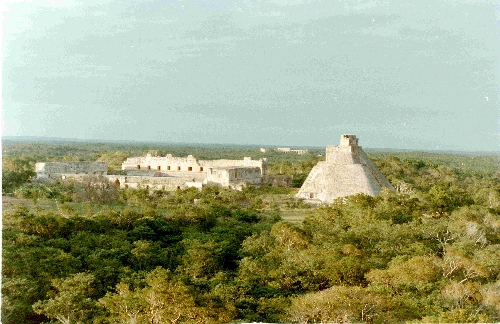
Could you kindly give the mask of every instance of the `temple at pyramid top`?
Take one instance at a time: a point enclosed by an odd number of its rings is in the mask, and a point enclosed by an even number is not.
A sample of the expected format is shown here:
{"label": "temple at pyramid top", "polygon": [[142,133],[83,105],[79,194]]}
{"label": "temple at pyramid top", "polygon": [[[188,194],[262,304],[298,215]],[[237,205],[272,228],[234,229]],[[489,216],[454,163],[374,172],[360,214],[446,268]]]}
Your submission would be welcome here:
{"label": "temple at pyramid top", "polygon": [[345,134],[341,136],[340,141],[340,146],[358,146],[358,140],[356,137],[356,135],[349,135]]}
{"label": "temple at pyramid top", "polygon": [[340,139],[340,145],[336,146],[328,146],[326,149],[326,160],[318,163],[311,171],[298,193],[296,197],[319,202],[328,203],[332,202],[337,198],[362,193],[374,196],[378,194],[383,187],[394,190],[392,186],[373,163],[358,144],[358,138],[354,135],[349,135],[343,134]]}

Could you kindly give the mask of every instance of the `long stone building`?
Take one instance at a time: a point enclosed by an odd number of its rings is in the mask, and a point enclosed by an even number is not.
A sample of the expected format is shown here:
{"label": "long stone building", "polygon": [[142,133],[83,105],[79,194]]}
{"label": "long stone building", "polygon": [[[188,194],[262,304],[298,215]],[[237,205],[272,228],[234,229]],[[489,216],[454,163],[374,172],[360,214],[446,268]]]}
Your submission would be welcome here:
{"label": "long stone building", "polygon": [[159,189],[182,189],[188,187],[195,187],[200,188],[205,185],[216,185],[224,188],[241,189],[248,184],[259,185],[267,181],[267,159],[253,160],[249,157],[246,157],[242,160],[198,160],[191,155],[184,157],[174,157],[170,154],[163,157],[158,157],[148,154],[144,157],[134,157],[128,158],[122,165],[122,169],[126,172],[126,176],[117,176],[115,181],[120,183],[120,185],[133,188],[146,186],[150,188]]}
{"label": "long stone building", "polygon": [[104,162],[38,162],[35,166],[35,171],[38,178],[59,179],[71,175],[106,175],[108,170],[107,164]]}
{"label": "long stone building", "polygon": [[[184,157],[174,157],[170,154],[163,157],[158,157],[148,154],[144,157],[130,157],[121,165],[126,175],[107,175],[107,165],[103,162],[40,162],[36,164],[37,179],[58,179],[81,178],[87,175],[102,175],[123,188],[139,188],[173,190],[191,187],[201,188],[207,185],[211,185],[240,190],[247,185],[259,185],[268,182],[266,159],[254,160],[247,156],[242,160],[198,160],[191,155]],[[271,181],[278,181],[278,178]]]}
{"label": "long stone building", "polygon": [[354,135],[341,135],[340,146],[328,146],[326,149],[326,161],[319,162],[311,171],[296,196],[312,202],[331,203],[337,198],[362,193],[373,196],[377,196],[383,187],[387,188],[394,191],[394,188],[374,164],[358,144],[358,138]]}

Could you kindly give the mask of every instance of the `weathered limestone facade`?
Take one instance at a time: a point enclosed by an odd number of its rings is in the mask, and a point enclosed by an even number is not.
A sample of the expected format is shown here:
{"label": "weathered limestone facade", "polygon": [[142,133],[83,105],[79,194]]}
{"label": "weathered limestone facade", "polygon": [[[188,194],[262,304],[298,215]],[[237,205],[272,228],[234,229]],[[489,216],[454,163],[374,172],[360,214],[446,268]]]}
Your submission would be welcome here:
{"label": "weathered limestone facade", "polygon": [[242,160],[198,160],[191,155],[184,157],[174,157],[170,154],[168,154],[164,157],[154,157],[150,154],[147,154],[146,157],[134,157],[128,158],[122,165],[122,169],[127,171],[132,170],[151,170],[170,173],[173,172],[205,172],[208,168],[231,167],[259,167],[263,176],[267,169],[267,162],[265,159],[257,160],[253,160],[249,157],[246,157]]}
{"label": "weathered limestone facade", "polygon": [[168,190],[192,187],[200,188],[205,185],[216,185],[224,188],[241,189],[248,184],[257,185],[264,183],[267,176],[267,163],[266,159],[254,160],[247,156],[242,160],[198,160],[191,155],[184,157],[174,157],[170,154],[163,157],[159,157],[149,154],[144,157],[136,157],[128,158],[122,165],[122,169],[127,172],[127,176],[116,177],[115,182],[121,186],[134,188],[143,187],[154,189],[164,189]]}
{"label": "weathered limestone facade", "polygon": [[293,150],[292,148],[291,152],[294,153],[299,154],[297,155],[302,155],[308,153],[308,150],[306,149],[301,149]]}
{"label": "weathered limestone facade", "polygon": [[167,190],[184,189],[192,186],[196,188],[196,185],[190,185],[190,183],[195,183],[197,184],[202,182],[195,182],[187,181],[187,178],[180,177],[158,176],[139,176],[117,175],[107,175],[106,177],[112,182],[118,185],[122,188],[132,188],[136,189],[140,188],[160,190]]}
{"label": "weathered limestone facade", "polygon": [[35,171],[37,174],[37,178],[43,179],[44,178],[58,179],[66,177],[68,175],[75,175],[79,174],[84,175],[86,174],[91,175],[106,175],[108,169],[106,163],[102,162],[40,162],[35,164]]}
{"label": "weathered limestone facade", "polygon": [[204,185],[211,185],[240,190],[248,184],[259,185],[267,181],[267,159],[253,160],[248,156],[241,160],[198,160],[191,155],[184,157],[174,157],[170,154],[164,157],[154,157],[149,154],[144,157],[135,157],[129,158],[121,165],[127,175],[107,175],[107,165],[103,162],[44,162],[36,163],[37,178],[62,179],[79,179],[87,175],[103,175],[111,181],[123,188],[139,188],[172,190],[193,187],[201,189]]}
{"label": "weathered limestone facade", "polygon": [[393,187],[381,173],[358,144],[358,138],[354,135],[341,135],[340,146],[328,146],[326,149],[326,161],[320,162],[313,168],[296,196],[310,201],[326,203],[331,203],[337,198],[362,193],[374,196],[378,195],[382,188],[387,188],[394,191]]}
{"label": "weathered limestone facade", "polygon": [[308,150],[306,149],[300,149],[282,148],[277,148],[276,150],[277,152],[286,153],[296,153],[294,154],[302,155],[308,153]]}
{"label": "weathered limestone facade", "polygon": [[287,153],[291,152],[291,148],[278,148],[276,149],[278,152]]}

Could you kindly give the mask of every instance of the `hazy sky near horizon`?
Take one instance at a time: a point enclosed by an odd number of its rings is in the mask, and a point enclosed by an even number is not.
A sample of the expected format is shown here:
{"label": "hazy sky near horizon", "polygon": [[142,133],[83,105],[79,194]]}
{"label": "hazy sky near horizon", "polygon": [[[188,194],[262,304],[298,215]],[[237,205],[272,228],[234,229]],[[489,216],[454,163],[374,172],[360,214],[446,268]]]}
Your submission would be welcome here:
{"label": "hazy sky near horizon", "polygon": [[436,0],[325,1],[279,0],[200,1],[106,0],[87,1],[77,0],[8,0],[3,7],[2,64],[2,132],[4,136],[40,136],[91,139],[282,145],[294,147],[336,145],[342,133],[357,134],[363,147],[380,148],[500,151],[500,3],[496,1]]}

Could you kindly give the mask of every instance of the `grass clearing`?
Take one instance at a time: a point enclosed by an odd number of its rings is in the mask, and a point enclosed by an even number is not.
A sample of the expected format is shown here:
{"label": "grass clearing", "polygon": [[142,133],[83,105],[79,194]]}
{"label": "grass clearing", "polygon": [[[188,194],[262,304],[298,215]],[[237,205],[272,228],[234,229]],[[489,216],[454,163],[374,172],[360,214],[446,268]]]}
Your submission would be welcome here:
{"label": "grass clearing", "polygon": [[280,211],[281,216],[283,220],[292,223],[299,223],[303,221],[306,217],[311,215],[313,213],[314,209],[295,209],[291,210],[284,210]]}

